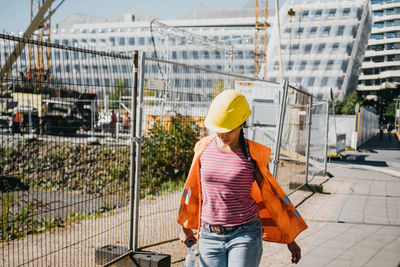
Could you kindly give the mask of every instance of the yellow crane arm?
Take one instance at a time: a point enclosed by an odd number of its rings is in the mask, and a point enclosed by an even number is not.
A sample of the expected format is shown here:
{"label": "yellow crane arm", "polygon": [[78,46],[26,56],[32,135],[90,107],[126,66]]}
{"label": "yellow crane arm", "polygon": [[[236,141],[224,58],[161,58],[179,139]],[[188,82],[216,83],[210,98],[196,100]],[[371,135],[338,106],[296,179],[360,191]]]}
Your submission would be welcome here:
{"label": "yellow crane arm", "polygon": [[[55,0],[45,0],[42,6],[39,10],[34,18],[26,30],[23,35],[23,37],[27,38],[31,37],[35,30],[39,29],[40,25],[43,25],[51,16],[51,14],[53,14],[55,10],[45,18],[44,17],[46,13],[49,9],[54,1]],[[18,58],[21,54],[23,50],[25,47],[25,43],[21,42],[19,42],[15,47],[13,51],[8,58],[3,66],[0,71],[0,80],[2,80],[4,76],[8,74],[10,71],[14,63]]]}

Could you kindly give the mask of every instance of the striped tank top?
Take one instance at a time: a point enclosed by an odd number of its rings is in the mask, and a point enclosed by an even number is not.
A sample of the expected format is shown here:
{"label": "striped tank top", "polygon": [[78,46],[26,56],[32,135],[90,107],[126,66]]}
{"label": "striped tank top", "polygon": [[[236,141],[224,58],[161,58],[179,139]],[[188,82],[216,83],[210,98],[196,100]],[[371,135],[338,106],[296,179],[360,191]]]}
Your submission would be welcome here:
{"label": "striped tank top", "polygon": [[[256,204],[250,194],[251,187],[254,180],[254,163],[248,158],[246,158],[241,149],[234,152],[223,152],[217,146],[215,138],[205,149],[200,158],[201,187],[202,193],[202,211],[201,218],[202,222],[213,225],[232,226],[244,224],[254,220],[258,217],[258,209]],[[250,155],[248,148],[246,153]]]}

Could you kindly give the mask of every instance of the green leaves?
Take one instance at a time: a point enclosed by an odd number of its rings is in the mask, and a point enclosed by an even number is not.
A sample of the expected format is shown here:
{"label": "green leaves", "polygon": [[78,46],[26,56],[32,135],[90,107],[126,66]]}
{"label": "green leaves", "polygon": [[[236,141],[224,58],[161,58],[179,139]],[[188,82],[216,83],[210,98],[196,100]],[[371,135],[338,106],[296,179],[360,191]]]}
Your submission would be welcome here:
{"label": "green leaves", "polygon": [[189,170],[193,156],[193,147],[199,138],[200,132],[200,128],[191,117],[179,115],[173,116],[168,116],[164,118],[163,122],[156,121],[145,138],[145,142],[142,148],[142,162],[141,169],[142,173],[141,180],[141,196],[143,197],[148,194],[157,194],[168,188],[175,188],[172,184],[179,184],[184,181]]}

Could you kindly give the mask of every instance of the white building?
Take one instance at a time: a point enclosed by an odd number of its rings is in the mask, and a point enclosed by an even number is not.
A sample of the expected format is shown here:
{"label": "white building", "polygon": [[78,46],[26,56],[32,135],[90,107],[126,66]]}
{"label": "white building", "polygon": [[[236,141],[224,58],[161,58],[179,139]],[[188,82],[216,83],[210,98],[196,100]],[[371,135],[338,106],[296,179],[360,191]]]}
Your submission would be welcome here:
{"label": "white building", "polygon": [[[324,95],[331,87],[336,94],[343,96],[355,88],[361,63],[371,26],[371,15],[368,6],[357,1],[320,2],[307,0],[302,2],[288,1],[281,10],[281,24],[284,77],[292,82],[297,82],[305,88],[310,88],[314,94]],[[135,50],[145,51],[151,57],[169,54],[169,59],[218,71],[226,71],[225,65],[232,65],[232,60],[228,60],[220,50],[204,46],[191,45],[186,42],[178,42],[162,43],[161,36],[150,25],[155,16],[137,9],[131,9],[108,18],[103,18],[81,14],[74,14],[59,24],[52,31],[52,42],[72,46],[94,47],[98,50],[108,50],[124,52],[131,52]],[[175,20],[160,20],[165,24],[182,29],[198,36],[204,36],[215,41],[232,45],[234,50],[233,73],[250,77],[254,77],[254,44],[255,4],[251,1],[240,10],[212,10],[202,5],[196,7]],[[55,61],[51,68],[52,75],[58,77],[71,73],[86,72],[96,73],[105,67],[83,63],[74,58],[64,58],[64,52],[51,56]],[[276,25],[273,11],[269,11],[270,34],[266,67],[268,80],[279,82],[280,78],[276,31],[274,31]],[[100,76],[92,75],[85,77],[87,83],[105,87],[112,85],[112,81],[105,70]],[[70,75],[74,81],[67,81],[77,84],[82,84],[83,75]],[[288,8],[292,8],[297,12],[291,23],[287,15]],[[129,68],[124,67],[121,71],[130,74]],[[299,16],[298,7],[303,8]]]}
{"label": "white building", "polygon": [[[372,24],[371,13],[368,1],[316,1],[304,0],[302,1],[287,1],[280,11],[281,31],[281,45],[283,68],[283,77],[292,82],[300,84],[316,95],[326,96],[332,88],[336,95],[342,99],[349,93],[356,90],[359,73]],[[275,29],[268,44],[267,71],[267,80],[279,81],[281,76],[279,64],[278,35]],[[295,12],[294,16],[287,15],[290,8]]]}
{"label": "white building", "polygon": [[358,90],[368,95],[373,96],[377,90],[396,88],[400,83],[400,0],[371,0],[374,22],[368,48],[365,55],[365,59],[362,65],[362,72],[359,78],[359,83]]}

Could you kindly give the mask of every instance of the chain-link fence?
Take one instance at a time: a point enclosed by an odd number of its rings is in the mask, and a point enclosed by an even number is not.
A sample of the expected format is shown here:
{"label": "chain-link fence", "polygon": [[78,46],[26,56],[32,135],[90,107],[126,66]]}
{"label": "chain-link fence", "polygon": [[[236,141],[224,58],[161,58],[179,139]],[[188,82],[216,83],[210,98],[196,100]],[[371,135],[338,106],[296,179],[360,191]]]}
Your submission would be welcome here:
{"label": "chain-link fence", "polygon": [[129,217],[130,138],[130,119],[133,108],[130,101],[134,78],[134,58],[130,56],[95,51],[91,49],[69,47],[4,35],[0,35],[1,86],[0,111],[2,126],[0,132],[0,259],[0,266],[95,266],[95,249],[107,245],[128,244]]}
{"label": "chain-link fence", "polygon": [[[270,83],[255,80],[250,78],[219,72],[175,62],[143,57],[140,67],[144,70],[141,78],[143,93],[143,97],[139,105],[142,109],[140,120],[143,126],[138,131],[142,140],[140,157],[141,161],[140,168],[140,204],[137,246],[141,248],[177,238],[179,229],[176,220],[179,200],[181,196],[181,191],[194,154],[193,150],[195,142],[209,133],[204,126],[204,120],[212,100],[217,95],[224,90],[238,88],[244,80],[259,83],[260,88],[267,90]],[[274,86],[279,88],[279,84]]]}
{"label": "chain-link fence", "polygon": [[[279,84],[211,70],[190,65],[142,56],[137,68],[133,56],[95,51],[91,49],[64,46],[9,36],[0,35],[1,84],[0,111],[4,126],[0,132],[1,146],[0,172],[1,178],[1,249],[2,265],[91,266],[111,260],[96,253],[99,248],[107,248],[118,254],[177,239],[179,229],[176,219],[181,190],[191,163],[195,141],[209,133],[203,125],[211,100],[225,89],[236,89],[247,96],[253,113],[247,122],[246,137],[271,147],[270,169],[276,174],[278,181],[289,193],[308,182],[309,178],[321,171],[324,155],[321,150],[324,145],[325,106],[303,91],[286,83]],[[32,51],[49,51],[36,57]],[[16,57],[13,64],[6,66],[12,56]],[[139,74],[139,80],[136,84],[135,69]]]}
{"label": "chain-link fence", "polygon": [[318,174],[324,175],[328,172],[326,163],[327,153],[328,114],[328,103],[324,101],[319,101],[311,95],[302,89],[292,85],[286,84],[283,89],[283,92],[281,104],[278,134],[277,140],[280,144],[276,151],[279,155],[277,167],[274,171],[275,176],[280,184],[289,195],[295,191],[310,182]]}

